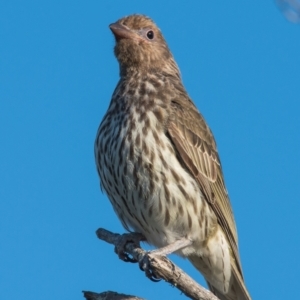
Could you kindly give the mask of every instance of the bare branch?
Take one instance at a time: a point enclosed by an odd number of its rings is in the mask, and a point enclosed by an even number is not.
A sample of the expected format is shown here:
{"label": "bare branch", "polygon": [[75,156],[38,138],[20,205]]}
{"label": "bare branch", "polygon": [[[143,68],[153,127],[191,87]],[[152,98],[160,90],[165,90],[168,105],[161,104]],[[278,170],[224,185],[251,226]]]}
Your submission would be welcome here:
{"label": "bare branch", "polygon": [[[155,277],[160,278],[164,280],[172,285],[178,289],[188,297],[192,299],[199,300],[219,300],[216,296],[196,282],[182,270],[173,263],[165,256],[158,256],[150,253],[138,247],[133,243],[130,242],[126,244],[125,249],[136,261],[140,262],[147,256],[151,270]],[[123,236],[108,231],[100,227],[96,232],[98,238],[116,246],[119,244],[120,238]],[[133,232],[133,240],[135,240],[135,235]]]}
{"label": "bare branch", "polygon": [[84,296],[86,299],[87,300],[145,300],[144,298],[140,298],[138,297],[129,295],[121,294],[115,292],[109,291],[100,293],[96,293],[87,291],[83,291],[84,295]]}

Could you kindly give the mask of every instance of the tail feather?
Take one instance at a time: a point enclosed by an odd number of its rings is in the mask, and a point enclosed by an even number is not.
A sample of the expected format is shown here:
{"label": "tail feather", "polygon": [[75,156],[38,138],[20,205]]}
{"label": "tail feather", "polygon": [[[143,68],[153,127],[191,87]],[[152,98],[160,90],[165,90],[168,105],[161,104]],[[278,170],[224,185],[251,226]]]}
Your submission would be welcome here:
{"label": "tail feather", "polygon": [[236,265],[233,261],[231,264],[232,270],[232,287],[231,289],[237,297],[236,299],[241,300],[251,300],[251,298],[247,290],[243,279],[239,271],[237,270]]}
{"label": "tail feather", "polygon": [[205,264],[205,260],[199,256],[194,256],[194,255],[189,257],[189,259],[196,268],[202,273],[206,280],[209,288],[220,300],[252,300],[247,290],[242,277],[240,273],[237,269],[233,260],[231,266],[231,271],[230,286],[228,292],[225,294],[220,291],[211,284],[208,280],[211,274],[210,275],[209,267]]}

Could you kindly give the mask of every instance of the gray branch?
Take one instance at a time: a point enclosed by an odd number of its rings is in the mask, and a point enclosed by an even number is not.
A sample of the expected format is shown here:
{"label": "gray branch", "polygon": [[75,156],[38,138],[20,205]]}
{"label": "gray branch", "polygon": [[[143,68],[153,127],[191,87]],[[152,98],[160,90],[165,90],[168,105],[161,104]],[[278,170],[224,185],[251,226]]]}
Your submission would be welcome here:
{"label": "gray branch", "polygon": [[83,291],[84,295],[84,296],[86,299],[87,300],[145,300],[145,299],[134,296],[116,293],[116,292],[109,291],[100,293],[96,293],[87,291]]}
{"label": "gray branch", "polygon": [[[188,297],[197,300],[219,300],[216,296],[196,282],[182,270],[178,267],[165,256],[160,256],[154,255],[136,246],[133,242],[128,242],[125,247],[126,252],[132,256],[136,261],[141,262],[146,255],[152,272],[156,278],[161,278],[178,289]],[[99,300],[103,299],[110,300],[140,300],[143,299],[133,296],[119,294],[112,292],[107,292],[99,294],[90,292],[84,292],[87,300]],[[106,242],[117,246],[120,242],[121,235],[110,232],[100,227],[96,232],[98,238]],[[107,293],[112,293],[110,297]],[[106,297],[102,297],[104,293]],[[134,232],[133,235],[133,241],[134,239]]]}

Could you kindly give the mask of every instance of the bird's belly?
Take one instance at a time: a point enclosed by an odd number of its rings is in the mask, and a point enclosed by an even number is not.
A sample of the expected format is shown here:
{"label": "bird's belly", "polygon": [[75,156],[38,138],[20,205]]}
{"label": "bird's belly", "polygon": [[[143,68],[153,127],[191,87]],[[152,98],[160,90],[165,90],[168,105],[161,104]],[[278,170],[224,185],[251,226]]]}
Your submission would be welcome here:
{"label": "bird's belly", "polygon": [[[100,173],[102,184],[108,195],[118,216],[125,228],[140,232],[146,237],[148,242],[158,247],[166,246],[183,237],[187,237],[196,242],[203,242],[212,230],[216,222],[214,214],[204,199],[195,180],[184,168],[178,160],[169,139],[162,133],[148,131],[146,135],[138,137],[138,132],[130,137],[134,143],[127,138],[112,145],[105,155]],[[185,249],[187,253],[193,249]],[[122,135],[118,138],[122,139]]]}

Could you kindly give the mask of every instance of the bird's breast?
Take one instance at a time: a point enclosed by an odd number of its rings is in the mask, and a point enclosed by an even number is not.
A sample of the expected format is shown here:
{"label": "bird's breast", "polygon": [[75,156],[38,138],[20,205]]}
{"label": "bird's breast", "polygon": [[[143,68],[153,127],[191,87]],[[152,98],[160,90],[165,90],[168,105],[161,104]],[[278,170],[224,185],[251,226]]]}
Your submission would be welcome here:
{"label": "bird's breast", "polygon": [[149,242],[158,247],[167,245],[184,236],[199,240],[204,240],[208,230],[208,226],[213,223],[214,216],[209,207],[204,200],[196,181],[185,169],[177,158],[174,148],[159,121],[160,113],[142,110],[139,114],[136,109],[132,109],[128,114],[111,116],[102,122],[98,132],[95,147],[97,166],[102,185],[108,196],[117,214],[125,227],[144,234]]}

